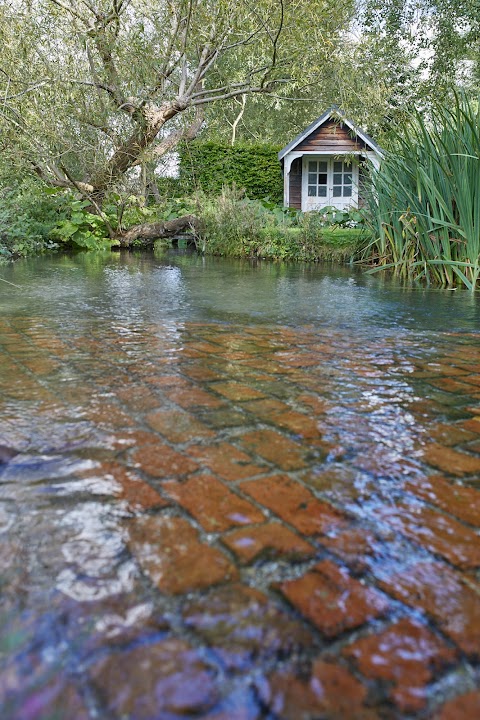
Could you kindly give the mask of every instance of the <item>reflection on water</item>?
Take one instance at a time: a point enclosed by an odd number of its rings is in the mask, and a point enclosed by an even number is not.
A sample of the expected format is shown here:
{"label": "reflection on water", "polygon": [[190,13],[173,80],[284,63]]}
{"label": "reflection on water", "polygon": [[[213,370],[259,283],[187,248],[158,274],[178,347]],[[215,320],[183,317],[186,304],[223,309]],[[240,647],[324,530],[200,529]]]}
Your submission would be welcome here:
{"label": "reflection on water", "polygon": [[[455,687],[454,654],[443,664],[440,639],[428,628],[433,622],[445,641],[470,657],[472,638],[480,639],[472,596],[480,562],[480,351],[477,297],[458,291],[406,289],[352,269],[236,262],[173,253],[162,260],[149,255],[110,254],[28,260],[1,269],[22,291],[0,285],[0,444],[6,447],[0,467],[0,702],[2,718],[151,718],[260,719],[269,710],[288,720],[300,705],[309,716],[364,717],[356,704],[369,686],[380,712],[415,713],[425,709],[429,693],[405,672],[405,694],[384,685],[366,660],[385,625],[373,625],[361,644],[355,630],[380,616],[392,623],[385,632],[393,654],[407,646],[420,663],[430,663],[446,686]],[[350,710],[336,707],[331,662],[342,643],[349,646],[337,669],[355,699]],[[433,569],[453,589],[448,618],[444,616]],[[419,586],[414,599],[405,595],[403,573]]]}
{"label": "reflection on water", "polygon": [[354,268],[320,269],[311,265],[288,265],[207,258],[189,254],[170,255],[163,262],[151,256],[138,257],[130,254],[108,254],[94,257],[83,256],[24,261],[2,269],[2,276],[22,287],[22,304],[18,306],[18,293],[5,286],[1,288],[3,308],[22,313],[33,307],[58,314],[60,323],[65,324],[73,317],[92,326],[97,318],[114,322],[116,318],[129,329],[137,322],[146,322],[221,319],[307,324],[313,322],[322,325],[377,331],[383,329],[430,331],[435,330],[465,331],[478,329],[479,307],[476,296],[469,293],[417,288],[403,288],[378,276],[369,276]]}

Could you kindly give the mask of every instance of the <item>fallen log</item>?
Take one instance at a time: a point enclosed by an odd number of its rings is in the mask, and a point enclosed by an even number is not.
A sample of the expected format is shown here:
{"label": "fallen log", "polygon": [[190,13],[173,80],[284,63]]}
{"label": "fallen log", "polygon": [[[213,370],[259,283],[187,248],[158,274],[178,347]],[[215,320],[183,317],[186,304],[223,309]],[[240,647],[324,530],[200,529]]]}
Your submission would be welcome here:
{"label": "fallen log", "polygon": [[130,247],[133,243],[147,247],[152,246],[155,240],[165,238],[173,237],[177,234],[186,231],[190,232],[194,235],[199,223],[197,216],[192,215],[187,215],[167,221],[163,221],[143,224],[134,226],[115,237],[119,242],[120,247],[125,248]]}

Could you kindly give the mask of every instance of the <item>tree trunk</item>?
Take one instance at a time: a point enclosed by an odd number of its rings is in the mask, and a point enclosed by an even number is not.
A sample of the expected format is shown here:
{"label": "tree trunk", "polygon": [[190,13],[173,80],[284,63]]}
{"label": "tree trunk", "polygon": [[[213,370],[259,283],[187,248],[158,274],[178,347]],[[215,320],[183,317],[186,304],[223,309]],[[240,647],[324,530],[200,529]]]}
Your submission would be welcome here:
{"label": "tree trunk", "polygon": [[177,234],[183,231],[191,232],[193,236],[198,225],[198,218],[193,215],[186,215],[172,220],[152,223],[146,223],[132,227],[116,237],[119,241],[121,247],[130,247],[136,240],[141,240],[143,246],[151,246],[157,238],[158,239],[173,237]]}

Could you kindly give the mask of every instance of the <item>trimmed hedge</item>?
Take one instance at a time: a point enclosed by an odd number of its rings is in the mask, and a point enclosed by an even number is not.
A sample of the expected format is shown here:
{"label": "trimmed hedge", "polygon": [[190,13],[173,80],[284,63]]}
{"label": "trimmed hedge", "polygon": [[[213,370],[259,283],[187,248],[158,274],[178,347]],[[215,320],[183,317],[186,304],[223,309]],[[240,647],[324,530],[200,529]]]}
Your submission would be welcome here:
{"label": "trimmed hedge", "polygon": [[247,196],[252,199],[268,198],[275,202],[281,202],[283,197],[283,181],[280,164],[277,155],[280,148],[269,144],[252,145],[240,144],[232,146],[211,141],[207,142],[194,141],[179,147],[180,165],[180,183],[185,194],[191,194],[200,189],[208,195],[218,195],[224,186],[244,189]]}

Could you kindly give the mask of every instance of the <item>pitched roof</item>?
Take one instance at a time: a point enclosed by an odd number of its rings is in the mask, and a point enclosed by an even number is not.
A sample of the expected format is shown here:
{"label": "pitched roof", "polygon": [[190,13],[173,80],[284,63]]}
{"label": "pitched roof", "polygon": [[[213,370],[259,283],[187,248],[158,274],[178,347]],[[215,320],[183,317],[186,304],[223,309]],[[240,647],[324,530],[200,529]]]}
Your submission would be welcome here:
{"label": "pitched roof", "polygon": [[342,110],[337,105],[333,105],[298,135],[278,153],[278,159],[281,160],[300,143],[319,127],[332,117],[335,117],[345,124],[375,152],[380,155],[384,154],[379,145],[360,128],[347,118]]}

